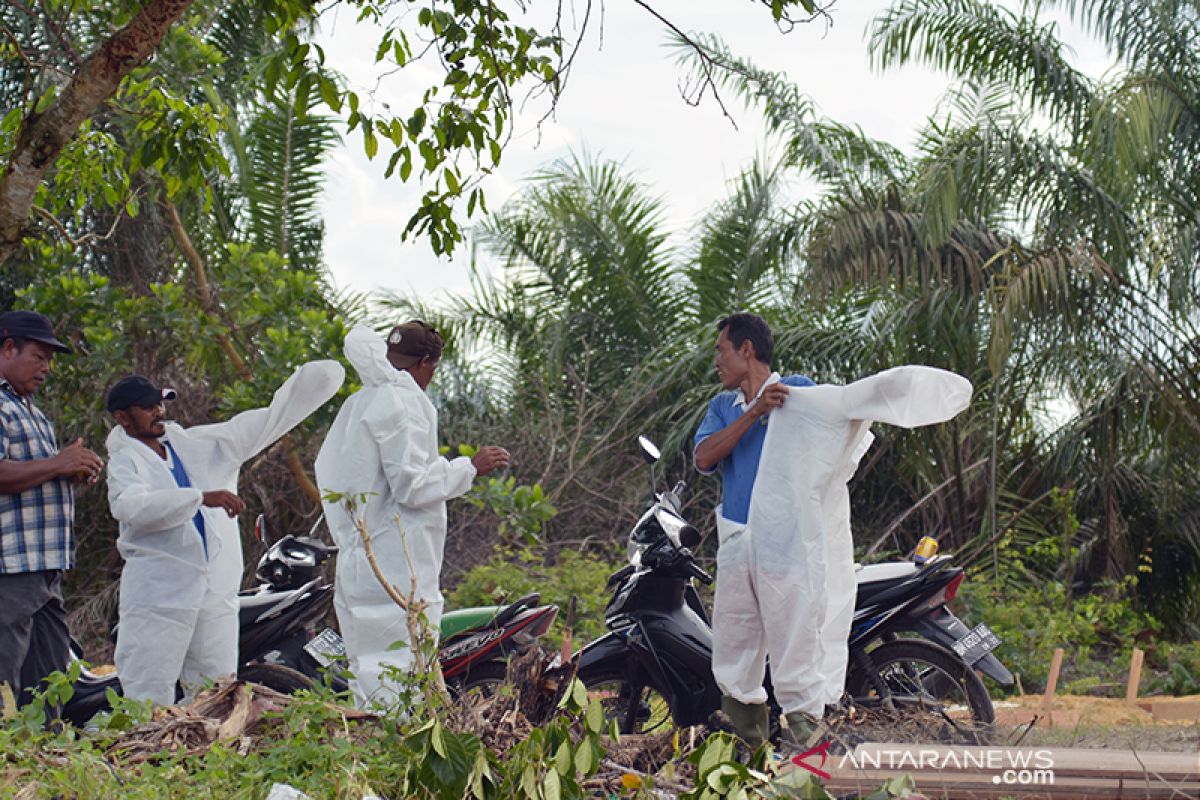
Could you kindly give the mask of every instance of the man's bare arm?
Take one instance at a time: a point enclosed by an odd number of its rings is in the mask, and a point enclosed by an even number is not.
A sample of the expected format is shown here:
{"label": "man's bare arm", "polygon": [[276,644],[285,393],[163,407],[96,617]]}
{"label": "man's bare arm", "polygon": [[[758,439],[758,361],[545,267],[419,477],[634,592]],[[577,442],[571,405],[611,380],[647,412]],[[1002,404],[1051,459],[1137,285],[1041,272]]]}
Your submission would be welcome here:
{"label": "man's bare arm", "polygon": [[58,478],[91,479],[97,476],[103,464],[99,456],[84,447],[80,438],[51,458],[18,461],[10,459],[0,459],[0,494],[16,494]]}
{"label": "man's bare arm", "polygon": [[776,382],[766,387],[758,399],[742,415],[727,426],[705,438],[695,449],[695,465],[703,471],[711,471],[726,457],[731,453],[744,434],[756,423],[773,409],[781,406],[788,393],[788,388],[784,383]]}

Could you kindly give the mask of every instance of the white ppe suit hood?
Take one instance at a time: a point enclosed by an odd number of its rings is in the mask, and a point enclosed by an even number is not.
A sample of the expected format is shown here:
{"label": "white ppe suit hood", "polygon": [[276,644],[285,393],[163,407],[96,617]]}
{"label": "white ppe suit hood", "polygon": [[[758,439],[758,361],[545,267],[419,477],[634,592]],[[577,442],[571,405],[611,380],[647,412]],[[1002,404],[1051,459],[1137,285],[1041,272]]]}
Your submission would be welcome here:
{"label": "white ppe suit hood", "polygon": [[775,695],[784,713],[802,711],[818,717],[842,695],[848,658],[847,642],[856,595],[848,483],[872,438],[867,428],[875,421],[911,428],[949,420],[967,407],[973,390],[968,380],[953,373],[920,365],[895,368],[844,386],[792,387],[784,404],[771,412],[745,527],[719,517],[718,584],[714,623],[725,635],[714,641],[714,673],[724,693],[745,703],[764,703],[763,672],[768,651]]}
{"label": "white ppe suit hood", "polygon": [[[243,568],[239,525],[221,509],[201,506],[203,492],[217,490],[236,492],[241,466],[303,420],[336,393],[344,377],[344,368],[334,360],[302,364],[276,392],[269,407],[245,411],[224,422],[186,428],[168,421],[164,437],[185,467],[193,488],[179,488],[169,466],[150,446],[129,436],[119,426],[109,432],[107,476],[110,511],[119,524],[118,549],[126,563],[121,574],[120,623],[115,659],[126,696],[167,705],[175,701],[175,683],[198,684],[203,677],[220,677],[237,671],[237,595]],[[202,516],[207,537],[203,541],[193,519],[198,510]]]}
{"label": "white ppe suit hood", "polygon": [[[415,575],[417,597],[427,603],[426,618],[436,638],[443,600],[438,587],[446,533],[446,500],[465,494],[477,471],[468,458],[445,459],[438,453],[437,410],[409,373],[395,368],[387,361],[385,340],[367,327],[357,327],[346,336],[345,353],[364,385],[342,405],[315,462],[319,489],[359,499],[354,513],[365,522],[378,563],[387,579],[407,595]],[[358,704],[395,705],[398,696],[393,685],[385,686],[384,674],[390,666],[408,672],[414,660],[408,647],[389,650],[390,645],[410,639],[404,612],[391,600],[371,570],[356,523],[341,503],[325,502],[325,516],[339,552],[336,576],[335,607],[355,678],[352,684]]]}

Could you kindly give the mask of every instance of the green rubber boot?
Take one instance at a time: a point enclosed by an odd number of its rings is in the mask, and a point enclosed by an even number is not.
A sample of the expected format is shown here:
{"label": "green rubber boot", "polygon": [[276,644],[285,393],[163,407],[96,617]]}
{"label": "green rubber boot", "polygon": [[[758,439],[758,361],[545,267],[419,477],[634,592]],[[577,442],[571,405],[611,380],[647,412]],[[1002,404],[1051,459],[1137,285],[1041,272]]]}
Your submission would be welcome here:
{"label": "green rubber boot", "polygon": [[769,711],[766,704],[751,704],[743,703],[727,696],[723,696],[721,702],[721,710],[729,719],[739,737],[743,739],[752,751],[757,749],[765,742],[769,735]]}
{"label": "green rubber boot", "polygon": [[818,722],[813,716],[801,711],[794,711],[784,715],[784,720],[786,724],[786,730],[783,734],[784,740],[787,744],[805,751],[813,745],[819,730]]}

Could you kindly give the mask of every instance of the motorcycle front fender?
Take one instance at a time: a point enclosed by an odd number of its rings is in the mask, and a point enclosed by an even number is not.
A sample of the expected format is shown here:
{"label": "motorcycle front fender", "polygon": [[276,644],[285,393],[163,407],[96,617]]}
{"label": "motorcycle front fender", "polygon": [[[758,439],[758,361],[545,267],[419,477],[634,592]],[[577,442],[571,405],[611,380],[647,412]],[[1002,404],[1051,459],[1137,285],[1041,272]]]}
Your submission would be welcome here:
{"label": "motorcycle front fender", "polygon": [[77,727],[82,728],[97,714],[111,710],[107,695],[107,689],[113,689],[119,696],[123,693],[118,677],[113,674],[99,678],[89,678],[83,677],[75,683],[73,695],[63,706],[61,713],[63,718],[69,721]]}
{"label": "motorcycle front fender", "polygon": [[[969,633],[970,629],[947,608],[943,605],[930,613],[914,620],[911,629],[926,638],[951,650],[954,643]],[[993,653],[987,653],[971,667],[982,672],[1005,688],[1010,688],[1015,685],[1015,677],[999,660]]]}

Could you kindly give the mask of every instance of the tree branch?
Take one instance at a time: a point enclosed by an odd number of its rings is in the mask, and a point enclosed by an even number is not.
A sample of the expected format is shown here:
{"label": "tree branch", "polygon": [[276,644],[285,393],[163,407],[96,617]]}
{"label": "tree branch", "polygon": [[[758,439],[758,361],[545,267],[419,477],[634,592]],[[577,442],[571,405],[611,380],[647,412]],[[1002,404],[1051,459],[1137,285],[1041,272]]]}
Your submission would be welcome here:
{"label": "tree branch", "polygon": [[170,27],[195,0],[149,0],[127,25],[107,40],[81,64],[59,97],[42,113],[32,111],[25,117],[6,171],[0,183],[0,264],[19,247],[26,228],[36,192],[44,176],[65,147],[76,134],[81,124],[95,112],[103,102],[114,94],[122,80],[135,68],[149,59]]}
{"label": "tree branch", "polygon": [[73,237],[60,220],[49,210],[37,205],[32,205],[31,210],[48,221],[71,246],[76,249],[85,244],[100,241],[106,241],[112,237],[123,215],[123,209],[118,211],[107,233],[102,235],[91,232],[79,237]]}
{"label": "tree branch", "polygon": [[[165,204],[169,226],[176,244],[192,268],[202,309],[214,322],[220,319],[220,309],[213,296],[204,265],[187,232],[173,203],[168,200]],[[278,440],[284,451],[289,470],[304,493],[315,503],[321,503],[321,493],[308,474],[296,451],[289,433]],[[249,382],[253,380],[254,375],[227,333],[218,326],[216,334],[218,344],[225,353],[241,378]]]}

